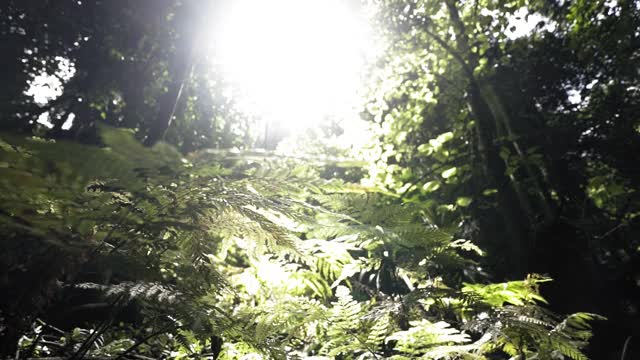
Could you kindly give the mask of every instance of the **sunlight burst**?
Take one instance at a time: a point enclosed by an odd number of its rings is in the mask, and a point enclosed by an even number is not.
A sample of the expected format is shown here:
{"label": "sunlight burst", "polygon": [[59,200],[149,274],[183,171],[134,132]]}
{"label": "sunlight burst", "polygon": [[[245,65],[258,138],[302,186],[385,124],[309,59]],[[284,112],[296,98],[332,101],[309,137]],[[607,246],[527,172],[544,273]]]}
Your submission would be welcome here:
{"label": "sunlight burst", "polygon": [[291,130],[310,127],[328,117],[343,118],[353,114],[353,106],[359,101],[358,92],[361,82],[362,69],[376,50],[369,30],[364,11],[341,0],[283,0],[267,1],[233,0],[223,12],[222,19],[213,33],[218,34],[213,49],[214,64],[242,95],[239,100],[242,110]]}

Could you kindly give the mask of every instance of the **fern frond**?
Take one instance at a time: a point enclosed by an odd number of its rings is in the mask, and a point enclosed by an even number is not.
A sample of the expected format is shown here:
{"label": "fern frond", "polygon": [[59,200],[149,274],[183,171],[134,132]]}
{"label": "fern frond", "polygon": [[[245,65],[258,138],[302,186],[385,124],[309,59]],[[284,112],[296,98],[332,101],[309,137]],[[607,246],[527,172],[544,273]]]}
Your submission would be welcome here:
{"label": "fern frond", "polygon": [[424,356],[428,352],[435,354],[441,354],[435,358],[440,358],[451,354],[446,351],[453,351],[454,348],[445,348],[448,346],[458,344],[464,344],[470,342],[470,336],[454,328],[449,324],[442,321],[433,323],[423,319],[419,321],[412,321],[411,326],[408,330],[395,332],[386,339],[386,341],[396,341],[395,349],[406,354],[416,356]]}
{"label": "fern frond", "polygon": [[130,282],[122,282],[122,283],[110,285],[103,285],[92,283],[79,283],[74,286],[81,289],[91,289],[98,290],[104,293],[107,298],[117,298],[122,295],[125,301],[129,301],[137,299],[160,302],[160,303],[173,304],[180,302],[183,297],[182,293],[176,289],[164,284],[158,283]]}

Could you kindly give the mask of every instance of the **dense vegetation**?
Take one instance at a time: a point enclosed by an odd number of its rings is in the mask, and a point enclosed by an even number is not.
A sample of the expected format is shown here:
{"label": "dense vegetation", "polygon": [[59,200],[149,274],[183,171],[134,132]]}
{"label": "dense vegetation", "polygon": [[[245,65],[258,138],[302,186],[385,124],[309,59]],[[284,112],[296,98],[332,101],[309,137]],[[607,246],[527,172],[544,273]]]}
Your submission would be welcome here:
{"label": "dense vegetation", "polygon": [[[639,167],[633,155],[640,153],[640,4],[636,1],[381,0],[373,2],[375,26],[389,45],[370,73],[369,96],[361,114],[374,134],[366,146],[348,151],[323,140],[341,131],[331,125],[307,135],[299,157],[251,149],[260,144],[270,148],[253,118],[237,110],[221,75],[212,69],[202,42],[201,23],[216,20],[217,2],[166,0],[54,1],[8,0],[0,4],[1,75],[0,112],[0,356],[8,358],[101,359],[211,358],[216,359],[304,358],[317,359],[632,359],[639,356],[640,322]],[[30,91],[44,73],[56,77],[57,94],[41,100]],[[516,36],[513,21],[518,17],[537,20],[531,32]]]}

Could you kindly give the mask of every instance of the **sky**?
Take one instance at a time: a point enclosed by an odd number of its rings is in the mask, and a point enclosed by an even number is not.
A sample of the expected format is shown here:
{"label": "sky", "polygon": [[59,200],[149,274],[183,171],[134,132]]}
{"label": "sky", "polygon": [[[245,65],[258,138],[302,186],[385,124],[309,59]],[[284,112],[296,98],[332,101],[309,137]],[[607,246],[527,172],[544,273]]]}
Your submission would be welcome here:
{"label": "sky", "polygon": [[[285,128],[293,132],[316,126],[328,118],[345,122],[357,122],[362,101],[363,75],[368,65],[381,53],[383,46],[372,29],[365,8],[347,6],[347,2],[339,0],[234,0],[228,2],[222,18],[203,31],[214,36],[211,52],[212,65],[235,89],[227,94],[234,94],[239,110],[262,120],[265,127]],[[69,59],[57,57],[58,67],[56,74],[48,74],[43,71],[32,79],[26,94],[33,97],[36,103],[43,105],[61,95],[64,83],[73,77],[75,70]],[[524,6],[514,13],[505,32],[511,40],[531,34],[541,20],[546,22],[542,30],[554,31],[555,24],[537,13],[526,16],[527,10]],[[50,128],[49,115],[45,113],[37,121]],[[571,102],[582,101],[578,92],[569,90]],[[498,12],[483,9],[481,14],[496,17]],[[63,127],[68,129],[74,120],[71,116]]]}

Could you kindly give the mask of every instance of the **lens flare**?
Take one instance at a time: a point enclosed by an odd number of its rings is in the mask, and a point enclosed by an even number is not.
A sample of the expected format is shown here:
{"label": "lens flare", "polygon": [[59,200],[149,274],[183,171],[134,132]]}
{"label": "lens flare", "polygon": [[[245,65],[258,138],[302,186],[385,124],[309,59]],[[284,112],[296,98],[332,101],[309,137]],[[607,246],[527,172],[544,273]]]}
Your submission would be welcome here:
{"label": "lens flare", "polygon": [[212,32],[219,35],[214,39],[212,58],[215,66],[240,94],[239,104],[244,110],[265,120],[293,130],[310,127],[328,117],[341,118],[353,113],[353,107],[358,101],[362,70],[376,49],[363,9],[350,6],[345,1],[333,0],[282,0],[268,1],[235,0],[227,4]]}

